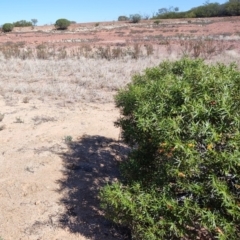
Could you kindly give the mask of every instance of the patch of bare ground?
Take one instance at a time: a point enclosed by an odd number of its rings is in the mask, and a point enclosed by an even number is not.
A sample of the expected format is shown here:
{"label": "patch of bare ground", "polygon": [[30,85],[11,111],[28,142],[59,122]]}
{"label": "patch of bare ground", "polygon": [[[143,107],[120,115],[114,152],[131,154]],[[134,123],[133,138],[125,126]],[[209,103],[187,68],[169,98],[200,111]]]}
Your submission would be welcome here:
{"label": "patch of bare ground", "polygon": [[1,96],[0,108],[4,115],[2,122],[6,126],[4,130],[0,131],[0,165],[0,200],[1,204],[0,215],[0,236],[4,239],[107,239],[124,239],[128,232],[124,229],[120,228],[105,220],[99,205],[98,192],[100,187],[112,180],[116,181],[119,176],[117,166],[122,157],[126,156],[127,147],[118,142],[119,130],[113,126],[113,121],[117,118],[118,113],[112,104],[76,104],[70,107],[59,107],[51,102],[45,103],[36,99],[31,99],[28,104],[19,101],[12,105],[8,105]]}
{"label": "patch of bare ground", "polygon": [[119,227],[105,220],[99,204],[98,193],[101,186],[112,181],[116,181],[119,177],[118,164],[126,155],[127,147],[118,142],[119,136],[119,129],[115,128],[113,123],[118,118],[119,112],[114,108],[113,97],[116,91],[128,83],[133,74],[155,64],[160,61],[156,57],[142,58],[137,59],[127,58],[113,60],[88,58],[74,59],[69,58],[60,60],[25,59],[12,58],[6,59],[3,55],[0,59],[1,63],[0,100],[1,126],[5,126],[0,130],[0,182],[0,200],[1,204],[0,215],[0,236],[4,239],[126,239],[130,236],[128,230]]}
{"label": "patch of bare ground", "polygon": [[234,61],[240,66],[239,35],[239,17],[230,18],[162,20],[157,24],[152,21],[144,21],[139,24],[131,24],[123,22],[93,23],[72,25],[68,31],[57,31],[51,26],[28,28],[15,28],[14,32],[0,35],[0,195],[0,235],[4,240],[21,239],[39,240],[52,239],[89,239],[93,240],[130,239],[128,229],[115,225],[104,218],[104,214],[101,209],[98,196],[99,190],[104,184],[119,180],[118,164],[127,157],[129,148],[119,141],[120,132],[113,124],[119,116],[119,112],[114,105],[114,95],[130,81],[133,75],[157,64],[166,59],[175,60],[183,56],[202,57],[209,63],[220,61],[227,64]]}

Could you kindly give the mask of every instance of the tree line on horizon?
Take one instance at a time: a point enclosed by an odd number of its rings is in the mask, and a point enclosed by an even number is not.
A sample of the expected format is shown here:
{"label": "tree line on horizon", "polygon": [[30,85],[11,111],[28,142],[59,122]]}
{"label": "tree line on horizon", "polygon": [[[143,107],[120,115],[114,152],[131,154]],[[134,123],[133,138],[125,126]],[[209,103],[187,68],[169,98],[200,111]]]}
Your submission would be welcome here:
{"label": "tree line on horizon", "polygon": [[[4,32],[10,32],[12,31],[14,27],[28,27],[30,26],[34,28],[36,25],[38,21],[37,19],[31,19],[31,23],[30,21],[22,20],[12,23],[6,23],[2,25],[1,30]],[[55,25],[56,29],[61,30],[65,30],[69,27],[71,23],[77,23],[74,21],[69,21],[68,19],[62,18],[57,20],[56,19]]]}
{"label": "tree line on horizon", "polygon": [[[152,18],[151,19],[164,19],[185,18],[195,18],[216,17],[238,16],[240,16],[240,0],[230,0],[222,4],[218,3],[219,2],[210,3],[210,1],[206,1],[203,5],[195,7],[187,11],[179,11],[179,7],[162,8],[158,9],[157,13],[153,14]],[[125,21],[129,20],[132,21],[132,16],[137,16],[138,20],[143,19],[150,19],[137,14],[133,15],[129,16],[131,17],[121,16],[118,17],[118,21]]]}
{"label": "tree line on horizon", "polygon": [[216,3],[218,2],[211,3],[207,0],[203,5],[196,7],[184,12],[180,12],[178,7],[173,8],[173,7],[168,8],[163,8],[159,9],[157,13],[153,17],[153,19],[157,19],[178,18],[194,18],[215,17],[237,16],[239,16],[240,14],[240,0],[229,0],[229,1],[222,4]]}

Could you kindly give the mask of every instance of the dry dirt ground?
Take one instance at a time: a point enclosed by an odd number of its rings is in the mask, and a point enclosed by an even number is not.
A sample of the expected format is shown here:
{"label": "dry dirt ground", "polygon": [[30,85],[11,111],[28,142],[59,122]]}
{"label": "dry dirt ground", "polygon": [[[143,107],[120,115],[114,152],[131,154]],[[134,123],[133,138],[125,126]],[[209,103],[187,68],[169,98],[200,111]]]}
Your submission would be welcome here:
{"label": "dry dirt ground", "polygon": [[[109,60],[93,59],[37,60],[5,59],[1,55],[0,60],[0,239],[7,240],[54,240],[77,239],[81,240],[129,239],[127,230],[114,225],[105,219],[100,207],[98,195],[100,187],[107,183],[115,182],[119,177],[118,165],[121,160],[125,158],[130,149],[119,141],[120,130],[114,127],[114,122],[119,116],[119,110],[115,108],[112,98],[115,92],[129,82],[133,74],[149,66],[155,65],[171,52],[166,50],[165,56],[162,52],[158,52],[153,56],[139,60],[131,59]],[[39,26],[34,29],[28,28],[17,28],[11,33],[0,33],[0,44],[23,42],[26,47],[38,46],[40,44],[56,44],[67,47],[78,46],[87,43],[91,45],[112,44],[118,46],[139,42],[144,44],[149,43],[158,46],[165,40],[176,42],[184,35],[193,38],[204,36],[229,43],[232,47],[221,55],[224,62],[227,58],[239,61],[239,53],[240,17],[222,19],[162,20],[158,25],[150,21],[134,24],[113,22],[101,23],[97,26],[93,23],[71,25],[68,31],[62,32],[56,31],[53,26]],[[172,60],[177,56],[171,51]]]}
{"label": "dry dirt ground", "polygon": [[2,123],[6,126],[0,133],[0,205],[0,235],[4,240],[11,239],[110,239],[125,239],[121,232],[105,219],[99,207],[98,193],[99,187],[108,182],[116,181],[118,175],[117,166],[120,159],[119,154],[127,153],[127,148],[118,143],[119,130],[114,127],[113,123],[119,115],[113,104],[81,104],[70,107],[59,108],[50,103],[46,104],[38,100],[32,100],[28,103],[18,102],[13,105],[6,105],[4,99],[0,97],[0,109],[5,115]]}

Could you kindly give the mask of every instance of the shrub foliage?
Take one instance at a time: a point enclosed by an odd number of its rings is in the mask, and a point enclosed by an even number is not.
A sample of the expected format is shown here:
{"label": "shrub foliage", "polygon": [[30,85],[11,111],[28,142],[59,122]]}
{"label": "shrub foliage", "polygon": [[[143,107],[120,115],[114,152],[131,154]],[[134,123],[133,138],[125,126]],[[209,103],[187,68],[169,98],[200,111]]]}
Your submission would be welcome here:
{"label": "shrub foliage", "polygon": [[33,26],[33,23],[29,21],[23,20],[21,20],[13,23],[14,27],[26,27]]}
{"label": "shrub foliage", "polygon": [[140,14],[133,14],[132,16],[131,14],[129,18],[130,22],[135,23],[139,23],[140,22],[142,17],[141,16]]}
{"label": "shrub foliage", "polygon": [[240,15],[240,1],[238,0],[229,0],[222,4],[215,2],[206,1],[204,4],[193,8],[187,11],[183,12],[178,12],[179,9],[177,8],[170,7],[169,9],[165,8],[160,8],[153,18],[167,19],[176,18],[195,18],[216,17],[238,16]]}
{"label": "shrub foliage", "polygon": [[130,19],[126,16],[119,16],[118,19],[118,21],[128,21]]}
{"label": "shrub foliage", "polygon": [[219,63],[215,65],[208,65],[199,59],[193,60],[185,58],[175,62],[165,61],[157,67],[146,69],[143,75],[135,75],[132,82],[116,95],[116,106],[121,109],[121,116],[115,124],[122,128],[123,140],[133,148],[127,160],[121,166],[123,181],[112,185],[105,186],[100,193],[103,208],[106,212],[106,216],[117,223],[130,227],[133,239],[155,240],[164,239],[196,239],[197,235],[201,239],[240,239],[240,79],[240,73],[234,64],[227,66]]}
{"label": "shrub foliage", "polygon": [[5,32],[11,32],[13,30],[14,26],[13,24],[9,23],[5,23],[2,27],[2,31]]}
{"label": "shrub foliage", "polygon": [[57,29],[64,30],[68,28],[70,26],[71,22],[69,20],[65,19],[58,19],[55,24],[55,26]]}

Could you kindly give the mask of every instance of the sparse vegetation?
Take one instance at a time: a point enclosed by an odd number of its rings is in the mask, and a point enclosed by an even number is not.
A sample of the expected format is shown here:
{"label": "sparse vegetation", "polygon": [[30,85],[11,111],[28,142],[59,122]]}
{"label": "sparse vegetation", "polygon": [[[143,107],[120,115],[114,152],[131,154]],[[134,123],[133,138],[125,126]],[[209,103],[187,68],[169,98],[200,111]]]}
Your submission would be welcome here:
{"label": "sparse vegetation", "polygon": [[179,39],[180,47],[181,45],[181,50],[183,54],[183,56],[187,56],[197,58],[202,57],[200,58],[209,59],[213,57],[213,56],[221,54],[225,49],[224,50],[224,46],[223,42],[220,41],[216,42],[209,38],[203,40],[201,39],[193,40],[190,38],[186,38],[182,39]]}
{"label": "sparse vegetation", "polygon": [[31,19],[31,21],[34,27],[35,25],[36,27],[36,25],[38,21],[37,19]]}
{"label": "sparse vegetation", "polygon": [[20,117],[16,117],[16,119],[14,123],[24,123],[24,122]]}
{"label": "sparse vegetation", "polygon": [[155,19],[154,24],[159,25],[160,24],[160,20],[156,20]]}
{"label": "sparse vegetation", "polygon": [[132,16],[131,14],[129,18],[130,22],[135,23],[139,23],[141,20],[141,15],[139,14],[133,14]]}
{"label": "sparse vegetation", "polygon": [[4,114],[0,113],[0,122],[3,120],[4,116]]}
{"label": "sparse vegetation", "polygon": [[128,21],[130,19],[126,16],[119,16],[118,19],[118,21]]}
{"label": "sparse vegetation", "polygon": [[199,6],[197,6],[187,11],[183,12],[179,12],[179,8],[178,7],[163,8],[159,9],[157,14],[152,18],[157,19],[155,18],[164,19],[185,18],[198,18],[217,17],[238,16],[240,15],[240,2],[237,0],[230,0],[222,4],[216,3],[218,2],[211,3],[210,1],[206,1],[203,5]]}
{"label": "sparse vegetation", "polygon": [[145,46],[147,54],[147,56],[153,55],[154,53],[154,49],[152,44],[146,44]]}
{"label": "sparse vegetation", "polygon": [[68,135],[64,137],[64,141],[66,144],[70,144],[72,141],[72,136]]}
{"label": "sparse vegetation", "polygon": [[55,27],[60,30],[65,30],[70,26],[71,22],[69,20],[65,19],[58,19],[55,23]]}
{"label": "sparse vegetation", "polygon": [[[50,59],[64,59],[71,58],[71,59],[83,57],[88,58],[92,58],[94,59],[101,58],[110,60],[120,58],[127,57],[129,56],[135,59],[139,58],[139,57],[147,55],[148,56],[153,54],[153,48],[152,44],[147,43],[147,44],[134,43],[134,44],[127,46],[117,47],[108,45],[106,46],[100,46],[92,47],[89,45],[83,45],[77,48],[73,48],[69,51],[64,47],[60,47],[56,48],[55,46],[44,44],[37,45],[35,48],[26,48],[24,43],[20,43],[15,44],[15,43],[10,42],[0,46],[0,51],[6,59],[12,58],[27,59],[41,59],[45,60]],[[143,51],[144,46],[146,48],[146,52]]]}
{"label": "sparse vegetation", "polygon": [[22,102],[25,103],[29,103],[29,99],[30,101],[29,97],[24,97]]}
{"label": "sparse vegetation", "polygon": [[57,120],[53,117],[43,116],[35,116],[35,117],[31,119],[34,121],[34,125],[40,125],[41,123],[50,122],[56,121]]}
{"label": "sparse vegetation", "polygon": [[3,23],[2,30],[4,32],[11,32],[13,30],[14,26],[13,24],[9,23],[5,23],[4,25]]}
{"label": "sparse vegetation", "polygon": [[21,20],[13,23],[14,27],[28,27],[31,26],[29,27],[33,26],[33,22],[28,21],[24,20]]}

